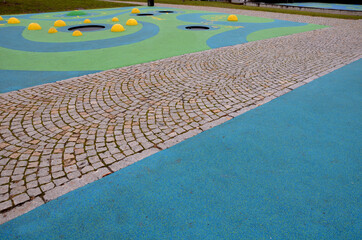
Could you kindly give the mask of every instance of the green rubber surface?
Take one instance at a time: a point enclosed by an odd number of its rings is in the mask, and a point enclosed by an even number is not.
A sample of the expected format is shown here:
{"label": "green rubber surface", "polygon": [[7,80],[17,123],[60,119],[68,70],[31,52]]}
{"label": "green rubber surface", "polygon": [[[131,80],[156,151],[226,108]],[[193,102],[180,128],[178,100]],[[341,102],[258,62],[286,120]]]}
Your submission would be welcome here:
{"label": "green rubber surface", "polygon": [[[282,36],[324,28],[326,26],[239,15],[237,22],[227,21],[228,14],[171,8],[147,7],[139,7],[141,13],[152,13],[154,16],[139,16],[131,13],[132,8],[127,8],[84,10],[87,15],[69,16],[75,12],[63,12],[7,16],[3,16],[4,21],[0,21],[0,79],[11,79],[21,75],[13,71],[32,71],[35,75],[53,71],[64,72],[64,76],[69,77],[66,72],[74,72],[77,77],[76,72],[89,71],[93,72],[111,69],[148,62],[185,54],[254,41]],[[106,26],[103,30],[91,32],[84,32],[82,37],[74,37],[68,27],[88,25],[82,22],[86,19],[91,19],[91,24]],[[30,86],[32,80],[28,78],[15,80],[17,84],[6,89],[19,89]],[[57,28],[58,32],[50,35],[47,30],[59,19],[64,20],[68,26]],[[202,31],[194,31],[186,30],[184,26],[196,26],[194,25],[208,26],[210,30]],[[127,29],[123,32],[111,32],[111,26],[116,23],[122,24]],[[33,22],[39,23],[42,29],[38,31],[28,31],[27,26]],[[19,24],[7,24],[6,20],[11,17],[16,17],[22,22]],[[140,23],[136,26],[127,26],[126,23],[129,18],[134,18]],[[170,10],[174,13],[160,13],[159,10]],[[49,74],[49,80],[44,80],[44,83],[55,81]],[[117,17],[120,22],[112,22],[112,17]],[[34,81],[34,85],[38,85],[40,81]],[[13,83],[0,83],[0,86]],[[5,87],[0,92],[5,92]],[[21,81],[25,81],[22,87]]]}

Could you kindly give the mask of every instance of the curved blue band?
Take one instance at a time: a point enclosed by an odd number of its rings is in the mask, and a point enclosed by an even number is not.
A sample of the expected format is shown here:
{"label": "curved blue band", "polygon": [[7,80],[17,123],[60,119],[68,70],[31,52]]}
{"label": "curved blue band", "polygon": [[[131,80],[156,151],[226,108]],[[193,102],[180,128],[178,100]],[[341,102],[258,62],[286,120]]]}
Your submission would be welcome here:
{"label": "curved blue band", "polygon": [[0,35],[7,36],[6,38],[0,38],[0,47],[16,50],[26,51],[31,52],[56,52],[79,51],[107,48],[130,44],[137,43],[152,37],[158,34],[159,30],[158,26],[152,23],[144,22],[138,22],[143,25],[141,30],[131,34],[117,37],[113,38],[89,41],[79,42],[68,42],[64,43],[46,42],[37,42],[26,39],[21,35],[25,27],[21,26],[12,27],[4,28],[0,28]]}
{"label": "curved blue band", "polygon": [[241,22],[219,21],[212,21],[202,18],[202,16],[209,15],[226,15],[223,13],[191,13],[177,16],[177,19],[186,22],[206,24],[230,26],[239,27],[243,27],[237,29],[224,32],[213,36],[208,39],[206,43],[211,48],[216,48],[235,45],[245,43],[247,42],[247,36],[253,32],[266,29],[284,27],[291,27],[308,25],[305,23],[291,22],[289,21],[275,20],[271,22],[263,23],[251,23]]}

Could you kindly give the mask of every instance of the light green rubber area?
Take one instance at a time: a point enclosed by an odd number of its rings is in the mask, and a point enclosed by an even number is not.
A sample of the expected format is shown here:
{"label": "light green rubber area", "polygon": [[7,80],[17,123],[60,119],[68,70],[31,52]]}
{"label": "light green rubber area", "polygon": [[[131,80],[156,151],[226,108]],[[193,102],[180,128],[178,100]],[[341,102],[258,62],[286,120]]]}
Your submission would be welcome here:
{"label": "light green rubber area", "polygon": [[68,17],[67,12],[56,12],[48,13],[50,12],[37,14],[30,18],[35,19],[42,19],[47,20],[52,19],[56,20],[61,18],[61,19],[65,21],[71,19],[84,19],[88,18],[106,16],[110,14],[111,13],[120,13],[129,11],[128,7],[127,9],[126,7],[124,10],[117,8],[117,10],[102,11],[102,9],[96,10],[87,10],[87,15],[81,16],[69,16]]}
{"label": "light green rubber area", "polygon": [[247,37],[247,41],[252,42],[250,41],[255,41],[284,36],[288,35],[302,32],[311,31],[323,28],[326,28],[327,26],[311,24],[307,24],[309,25],[294,27],[282,27],[278,28],[268,29],[257,31],[248,35]]}
{"label": "light green rubber area", "polygon": [[74,11],[70,12],[66,15],[69,16],[81,16],[88,15],[88,13],[83,11]]}

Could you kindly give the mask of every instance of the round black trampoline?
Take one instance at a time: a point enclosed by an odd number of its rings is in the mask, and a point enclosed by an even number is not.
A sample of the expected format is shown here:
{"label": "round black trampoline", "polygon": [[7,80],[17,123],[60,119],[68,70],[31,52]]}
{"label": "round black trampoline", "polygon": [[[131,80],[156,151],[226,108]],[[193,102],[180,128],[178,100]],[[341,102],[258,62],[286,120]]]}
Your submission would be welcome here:
{"label": "round black trampoline", "polygon": [[137,14],[137,16],[152,16],[155,14],[149,13],[141,13]]}
{"label": "round black trampoline", "polygon": [[164,10],[160,11],[157,12],[161,13],[174,13],[174,11],[167,10]]}
{"label": "round black trampoline", "polygon": [[209,30],[210,28],[211,27],[203,26],[186,26],[185,29],[190,30]]}
{"label": "round black trampoline", "polygon": [[78,30],[85,32],[90,31],[95,31],[100,30],[105,28],[105,26],[101,25],[78,25],[80,26],[76,26],[68,28],[69,31],[73,31]]}

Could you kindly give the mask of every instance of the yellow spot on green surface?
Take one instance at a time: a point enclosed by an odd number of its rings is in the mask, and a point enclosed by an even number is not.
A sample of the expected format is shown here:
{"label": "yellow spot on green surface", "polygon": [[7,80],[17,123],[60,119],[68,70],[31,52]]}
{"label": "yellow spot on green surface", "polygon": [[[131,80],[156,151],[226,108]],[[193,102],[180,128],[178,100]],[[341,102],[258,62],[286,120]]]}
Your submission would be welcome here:
{"label": "yellow spot on green surface", "polygon": [[90,19],[86,19],[85,18],[84,23],[91,23],[91,20]]}
{"label": "yellow spot on green surface", "polygon": [[118,22],[120,20],[116,17],[113,17],[112,20],[112,22]]}
{"label": "yellow spot on green surface", "polygon": [[243,26],[225,26],[225,28],[235,29],[244,28]]}
{"label": "yellow spot on green surface", "polygon": [[162,19],[157,17],[152,16],[153,19],[158,20],[164,20],[166,19]]}
{"label": "yellow spot on green surface", "polygon": [[225,18],[225,16],[214,16],[216,17],[211,17],[212,22],[213,21],[218,21],[226,19]]}

